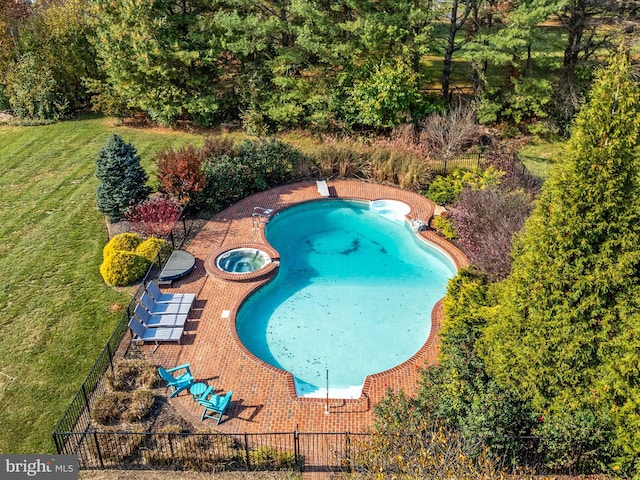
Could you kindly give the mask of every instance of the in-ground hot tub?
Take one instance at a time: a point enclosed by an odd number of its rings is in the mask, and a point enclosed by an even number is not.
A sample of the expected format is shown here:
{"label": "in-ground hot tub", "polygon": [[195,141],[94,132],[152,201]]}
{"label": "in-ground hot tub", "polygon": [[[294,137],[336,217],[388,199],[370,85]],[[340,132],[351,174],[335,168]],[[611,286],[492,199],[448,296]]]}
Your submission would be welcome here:
{"label": "in-ground hot tub", "polygon": [[228,246],[209,255],[205,261],[205,268],[207,273],[215,277],[233,281],[246,281],[259,279],[267,276],[273,273],[279,264],[278,260],[279,256],[275,250],[264,244],[241,244],[237,245]]}
{"label": "in-ground hot tub", "polygon": [[265,252],[259,249],[251,248],[237,248],[225,252],[217,256],[215,260],[215,264],[217,268],[225,272],[235,274],[240,274],[253,272],[262,268],[271,262],[270,256]]}

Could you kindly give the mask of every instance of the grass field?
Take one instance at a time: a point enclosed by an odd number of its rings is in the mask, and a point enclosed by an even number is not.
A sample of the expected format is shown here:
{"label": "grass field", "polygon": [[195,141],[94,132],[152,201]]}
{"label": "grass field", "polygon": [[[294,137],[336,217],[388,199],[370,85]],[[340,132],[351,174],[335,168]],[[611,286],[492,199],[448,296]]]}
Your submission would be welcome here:
{"label": "grass field", "polygon": [[201,144],[202,136],[163,130],[115,127],[112,120],[94,116],[80,120],[35,127],[0,126],[0,292],[0,410],[2,414],[0,433],[0,453],[45,453],[55,451],[50,434],[115,326],[130,298],[130,291],[106,287],[99,273],[103,247],[106,242],[106,227],[102,216],[96,209],[95,192],[98,184],[95,174],[95,157],[112,132],[117,133],[137,148],[145,166],[150,170],[153,153],[161,149],[186,143]]}
{"label": "grass field", "polygon": [[539,140],[534,140],[519,151],[518,155],[530,172],[534,175],[544,180],[547,179],[552,169],[561,157],[561,153],[563,144],[559,142],[551,143]]}

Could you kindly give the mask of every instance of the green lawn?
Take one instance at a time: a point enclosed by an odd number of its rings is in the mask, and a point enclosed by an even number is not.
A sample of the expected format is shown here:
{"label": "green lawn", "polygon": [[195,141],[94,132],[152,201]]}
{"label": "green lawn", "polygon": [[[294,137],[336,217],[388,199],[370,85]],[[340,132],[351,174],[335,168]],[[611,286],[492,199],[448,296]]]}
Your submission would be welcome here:
{"label": "green lawn", "polygon": [[540,140],[535,140],[519,150],[518,155],[530,172],[541,179],[546,180],[555,164],[561,159],[561,154],[563,143],[559,142],[551,143]]}
{"label": "green lawn", "polygon": [[45,453],[54,451],[51,433],[115,326],[132,293],[126,289],[116,290],[105,285],[99,273],[103,247],[106,242],[106,229],[102,215],[96,210],[95,193],[97,186],[94,158],[111,133],[117,133],[136,146],[146,168],[151,172],[153,153],[169,146],[179,147],[185,143],[201,144],[203,136],[164,130],[115,127],[112,120],[93,116],[81,120],[36,127],[0,126],[0,299],[0,410],[3,416],[0,431],[0,453]]}

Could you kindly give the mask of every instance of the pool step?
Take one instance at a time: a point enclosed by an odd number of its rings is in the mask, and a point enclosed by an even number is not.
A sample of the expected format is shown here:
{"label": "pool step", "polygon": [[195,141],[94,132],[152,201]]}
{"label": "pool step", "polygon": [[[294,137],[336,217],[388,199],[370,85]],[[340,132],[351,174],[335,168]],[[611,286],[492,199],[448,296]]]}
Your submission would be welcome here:
{"label": "pool step", "polygon": [[391,204],[386,200],[380,200],[378,201],[372,201],[370,204],[370,210],[389,220],[402,224],[405,222],[405,214],[402,208],[395,208],[395,204]]}

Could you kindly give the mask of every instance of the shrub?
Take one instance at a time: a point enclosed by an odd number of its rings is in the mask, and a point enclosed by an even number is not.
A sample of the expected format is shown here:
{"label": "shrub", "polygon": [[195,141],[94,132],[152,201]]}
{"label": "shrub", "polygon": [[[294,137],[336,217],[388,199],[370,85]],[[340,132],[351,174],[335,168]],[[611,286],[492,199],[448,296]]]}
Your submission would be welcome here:
{"label": "shrub", "polygon": [[240,163],[249,167],[254,174],[254,185],[251,186],[252,193],[268,189],[278,185],[284,184],[292,179],[292,173],[297,165],[304,161],[304,155],[292,146],[276,140],[262,140],[256,141],[246,140],[238,147],[237,157]]}
{"label": "shrub", "polygon": [[132,229],[145,236],[162,238],[167,236],[182,213],[182,208],[179,204],[172,200],[163,196],[158,196],[142,202],[127,210],[125,214],[125,218],[132,223]]}
{"label": "shrub", "polygon": [[261,446],[254,450],[249,450],[249,458],[251,467],[259,470],[264,469],[273,470],[271,469],[295,468],[296,466],[294,453],[290,451],[281,451],[271,447],[265,446]]}
{"label": "shrub", "polygon": [[437,204],[442,205],[450,204],[461,194],[464,189],[464,185],[458,178],[460,171],[454,170],[449,177],[443,176],[437,176],[429,186],[427,193],[427,197]]}
{"label": "shrub", "polygon": [[135,359],[122,359],[115,366],[113,375],[107,375],[107,382],[112,390],[121,391],[132,391],[139,388],[144,388],[148,389],[153,388],[159,383],[159,377],[156,366],[145,360]]}
{"label": "shrub", "polygon": [[456,154],[463,152],[475,145],[479,145],[486,133],[485,128],[478,125],[474,108],[468,104],[462,104],[450,110],[444,114],[433,113],[419,124],[419,141],[428,150],[443,160],[447,160]]}
{"label": "shrub", "polygon": [[154,401],[154,395],[152,391],[147,389],[138,389],[132,392],[116,391],[106,393],[98,398],[95,402],[91,410],[92,419],[99,425],[115,425],[123,422],[132,423],[139,422],[148,416]]}
{"label": "shrub", "polygon": [[207,179],[206,187],[202,193],[197,196],[196,203],[200,208],[204,208],[213,212],[216,212],[253,193],[253,171],[246,165],[242,164],[238,158],[224,155],[206,163],[204,169]]}
{"label": "shrub", "polygon": [[[147,464],[157,466],[175,465],[184,470],[224,470],[226,466],[241,462],[244,450],[239,450],[231,437],[219,434],[211,429],[202,429],[188,436],[180,434],[182,430],[178,425],[170,425],[163,428],[158,432],[165,435],[156,434],[160,444],[157,448],[145,450],[142,455]],[[163,447],[167,442],[171,442],[171,449]]]}
{"label": "shrub", "polygon": [[325,178],[335,177],[346,178],[367,178],[369,175],[369,164],[365,154],[354,147],[353,145],[329,141],[322,144],[315,149],[312,155],[313,160],[317,167],[321,176]]}
{"label": "shrub", "polygon": [[500,179],[500,184],[501,188],[509,190],[523,189],[526,192],[532,195],[537,195],[541,187],[541,181],[530,173],[515,154],[506,152],[492,151],[485,157],[485,164],[494,168],[499,171],[504,172],[504,174]]}
{"label": "shrub", "polygon": [[153,237],[151,237],[142,242],[136,249],[135,253],[145,258],[150,263],[154,263],[163,264],[170,255],[172,251],[172,247],[170,243],[165,240]]}
{"label": "shrub", "polygon": [[499,280],[505,278],[510,273],[512,260],[510,253],[514,234],[521,230],[526,219],[532,211],[532,198],[521,190],[511,191],[496,187],[490,187],[480,190],[466,189],[452,211],[451,215],[460,246],[475,266],[485,273],[493,280]]}
{"label": "shrub", "polygon": [[96,433],[87,436],[87,443],[89,448],[90,456],[95,465],[121,465],[123,460],[138,455],[141,446],[145,439],[144,428],[140,425],[134,425],[132,426],[127,426],[126,431],[134,433],[121,434],[116,432],[122,431],[122,427],[107,427],[100,430],[106,434]]}
{"label": "shrub", "polygon": [[[495,454],[516,453],[527,443],[514,439],[520,436],[531,435],[531,429],[537,422],[536,417],[524,401],[518,399],[514,392],[501,387],[488,375],[477,345],[485,333],[487,324],[495,313],[498,300],[495,291],[494,284],[489,283],[486,277],[473,268],[461,269],[449,283],[443,304],[445,316],[440,336],[441,342],[438,365],[428,366],[422,370],[418,394],[409,405],[416,409],[416,417],[425,418],[429,426],[443,422],[447,429],[458,431],[468,440],[484,438],[487,446]],[[403,407],[403,403],[394,402],[388,407],[393,412]]]}
{"label": "shrub", "polygon": [[126,251],[133,252],[143,240],[140,236],[134,233],[123,233],[115,236],[107,243],[103,250],[103,257],[106,258],[118,251]]}
{"label": "shrub", "polygon": [[436,177],[427,190],[427,196],[438,205],[449,205],[454,203],[468,186],[477,191],[489,185],[496,185],[500,180],[504,173],[495,169],[492,165],[487,168],[480,172],[467,171],[457,168],[452,171],[449,175]]}
{"label": "shrub", "polygon": [[97,398],[91,410],[91,417],[98,425],[113,425],[119,423],[121,414],[121,407],[127,394],[126,392],[109,392]]}
{"label": "shrub", "polygon": [[150,262],[143,257],[133,252],[124,251],[120,250],[105,258],[100,268],[100,272],[105,282],[111,286],[126,286],[143,277],[149,267]]}
{"label": "shrub", "polygon": [[152,391],[147,389],[138,389],[128,394],[128,403],[122,412],[121,419],[125,422],[140,422],[148,416],[154,403],[154,395]]}
{"label": "shrub", "polygon": [[37,59],[33,54],[29,53],[19,58],[6,72],[4,82],[9,104],[14,115],[21,119],[50,120],[59,120],[65,117],[69,109],[69,102],[65,98],[50,68]]}
{"label": "shrub", "polygon": [[204,188],[206,179],[202,166],[206,158],[201,151],[196,150],[193,146],[189,145],[175,151],[171,148],[156,155],[157,173],[157,177],[159,184],[159,190],[176,199],[180,202],[185,203]]}
{"label": "shrub", "polygon": [[450,219],[447,215],[440,215],[433,218],[431,222],[432,227],[440,232],[445,238],[450,239],[455,239],[457,235],[456,236],[456,231]]}
{"label": "shrub", "polygon": [[139,203],[147,197],[149,191],[146,184],[148,178],[140,163],[140,158],[134,146],[126,143],[119,135],[113,135],[101,149],[96,160],[97,169],[96,174],[99,180],[99,185],[97,191],[97,209],[106,216],[109,222],[115,222],[121,220],[128,208]]}
{"label": "shrub", "polygon": [[380,183],[391,183],[405,189],[419,191],[425,188],[429,183],[432,177],[432,172],[430,166],[420,158],[414,155],[392,149],[376,149],[369,157],[369,178]]}
{"label": "shrub", "polygon": [[356,438],[352,443],[351,468],[359,472],[366,478],[385,478],[389,476],[395,478],[451,479],[457,478],[478,479],[506,479],[507,475],[502,475],[490,459],[487,449],[480,440],[465,437],[453,429],[447,428],[441,421],[432,421],[418,412],[415,402],[401,391],[397,394],[388,391],[384,399],[375,406],[376,419],[373,432],[370,436]]}
{"label": "shrub", "polygon": [[231,157],[235,157],[237,153],[234,143],[232,140],[226,138],[214,137],[205,138],[203,146],[200,152],[201,157],[205,160],[211,160],[224,155]]}

